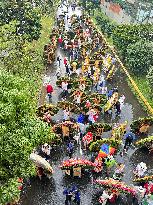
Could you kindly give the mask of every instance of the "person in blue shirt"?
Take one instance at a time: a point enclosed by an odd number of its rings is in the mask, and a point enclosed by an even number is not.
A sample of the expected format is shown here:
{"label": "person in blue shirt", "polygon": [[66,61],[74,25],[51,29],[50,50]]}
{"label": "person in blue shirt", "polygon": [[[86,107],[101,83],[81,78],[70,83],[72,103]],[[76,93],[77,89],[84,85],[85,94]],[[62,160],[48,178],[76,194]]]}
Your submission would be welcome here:
{"label": "person in blue shirt", "polygon": [[112,89],[108,91],[107,96],[109,100],[112,96],[113,94],[113,89]]}
{"label": "person in blue shirt", "polygon": [[72,142],[70,141],[67,146],[67,149],[69,154],[69,158],[72,158],[73,150],[73,146],[74,146]]}
{"label": "person in blue shirt", "polygon": [[85,117],[83,113],[80,113],[77,120],[78,123],[84,123],[85,119]]}
{"label": "person in blue shirt", "polygon": [[66,205],[71,205],[72,191],[70,189],[66,189],[63,191],[63,195],[66,195],[65,204]]}
{"label": "person in blue shirt", "polygon": [[78,189],[75,193],[75,201],[77,205],[80,205],[81,199],[81,195]]}

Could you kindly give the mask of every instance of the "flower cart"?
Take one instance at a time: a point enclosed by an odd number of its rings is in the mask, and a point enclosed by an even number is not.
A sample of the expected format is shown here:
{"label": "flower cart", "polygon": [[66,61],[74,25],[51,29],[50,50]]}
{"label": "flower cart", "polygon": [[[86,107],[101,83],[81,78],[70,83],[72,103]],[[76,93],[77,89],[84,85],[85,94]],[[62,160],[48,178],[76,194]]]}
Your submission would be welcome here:
{"label": "flower cart", "polygon": [[104,138],[96,141],[94,141],[91,143],[90,144],[89,148],[91,152],[95,152],[99,151],[101,146],[106,143],[107,144],[111,146],[112,147],[116,148],[117,150],[118,146],[122,143],[122,140],[118,140],[114,138]]}
{"label": "flower cart", "polygon": [[144,118],[139,118],[139,119],[132,122],[131,126],[132,132],[140,134],[142,133],[146,133],[148,131],[149,127],[153,125],[153,117],[146,117]]}
{"label": "flower cart", "polygon": [[72,135],[70,134],[73,133],[78,129],[78,124],[70,121],[68,120],[69,121],[65,121],[61,123],[55,124],[52,129],[55,133],[64,137],[68,137]]}
{"label": "flower cart", "polygon": [[109,110],[117,103],[118,99],[118,92],[114,92],[112,96],[107,102],[104,108],[104,111],[107,112],[109,111],[107,110]]}
{"label": "flower cart", "polygon": [[151,176],[145,176],[140,178],[136,178],[132,181],[135,182],[144,182],[153,181],[153,175],[149,175]]}
{"label": "flower cart", "polygon": [[110,188],[118,190],[120,193],[126,193],[124,194],[128,193],[134,195],[136,194],[136,189],[133,187],[127,185],[123,182],[121,182],[117,180],[115,180],[111,178],[103,180],[100,179],[96,180],[95,179],[95,183],[102,186],[106,188]]}
{"label": "flower cart", "polygon": [[119,124],[114,127],[112,131],[112,136],[111,134],[112,138],[115,138],[117,140],[122,140],[124,133],[125,135],[127,125],[127,121],[124,122],[126,123]]}
{"label": "flower cart", "polygon": [[149,153],[153,153],[153,136],[150,136],[148,137],[137,141],[136,144],[138,147],[147,147],[149,151]]}
{"label": "flower cart", "polygon": [[75,176],[81,177],[81,170],[84,169],[94,169],[96,166],[96,164],[90,161],[85,159],[81,159],[77,158],[78,159],[71,159],[63,161],[60,167],[61,169],[65,171],[66,174],[71,175],[72,172],[74,177]]}

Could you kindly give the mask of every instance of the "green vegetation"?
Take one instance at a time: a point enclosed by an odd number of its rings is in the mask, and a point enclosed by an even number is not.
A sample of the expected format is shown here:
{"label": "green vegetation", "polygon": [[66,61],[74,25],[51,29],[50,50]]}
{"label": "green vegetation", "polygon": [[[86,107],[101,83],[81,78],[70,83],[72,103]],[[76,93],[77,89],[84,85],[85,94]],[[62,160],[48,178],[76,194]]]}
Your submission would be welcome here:
{"label": "green vegetation", "polygon": [[139,87],[140,90],[144,96],[148,101],[151,106],[153,107],[153,99],[152,101],[153,97],[153,92],[152,92],[153,90],[146,79],[146,77],[145,79],[142,75],[142,77],[138,77],[133,75],[133,78],[136,83]]}
{"label": "green vegetation", "polygon": [[[44,45],[49,42],[49,37],[54,21],[54,12],[57,8],[58,0],[53,2],[49,1],[48,9],[51,8],[52,11],[47,10],[45,14],[44,5],[38,0],[39,6],[31,4],[30,1],[14,1],[11,0],[7,1],[2,1],[1,24],[2,37],[0,38],[1,50],[1,55],[0,84],[0,146],[1,160],[0,164],[1,168],[0,173],[0,182],[1,186],[0,191],[0,204],[5,204],[13,201],[19,198],[20,191],[21,187],[19,187],[18,178],[26,178],[35,175],[35,168],[28,158],[34,148],[46,142],[50,142],[54,140],[55,136],[47,125],[36,117],[36,111],[38,99],[38,91],[40,90],[42,73],[44,72],[44,64],[43,55]],[[50,8],[50,3],[54,6]],[[4,12],[5,8],[8,12]],[[26,12],[22,12],[23,9]]]}
{"label": "green vegetation", "polygon": [[127,47],[125,61],[126,63],[127,61],[128,67],[136,76],[142,76],[146,75],[149,69],[150,65],[152,65],[153,63],[153,42],[141,40],[133,44],[131,44]]}

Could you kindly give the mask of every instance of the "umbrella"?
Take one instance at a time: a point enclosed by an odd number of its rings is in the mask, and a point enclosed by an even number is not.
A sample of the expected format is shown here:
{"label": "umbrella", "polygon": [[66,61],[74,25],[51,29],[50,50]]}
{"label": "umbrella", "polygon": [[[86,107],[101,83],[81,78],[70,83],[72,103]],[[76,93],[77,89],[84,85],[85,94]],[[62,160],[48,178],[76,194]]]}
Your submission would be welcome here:
{"label": "umbrella", "polygon": [[30,160],[34,162],[36,165],[41,167],[49,171],[49,172],[53,172],[53,170],[49,163],[43,158],[40,156],[36,154],[32,153],[30,155]]}
{"label": "umbrella", "polygon": [[100,149],[98,156],[98,158],[104,158],[108,156],[109,155],[113,155],[116,149],[107,144],[103,144]]}

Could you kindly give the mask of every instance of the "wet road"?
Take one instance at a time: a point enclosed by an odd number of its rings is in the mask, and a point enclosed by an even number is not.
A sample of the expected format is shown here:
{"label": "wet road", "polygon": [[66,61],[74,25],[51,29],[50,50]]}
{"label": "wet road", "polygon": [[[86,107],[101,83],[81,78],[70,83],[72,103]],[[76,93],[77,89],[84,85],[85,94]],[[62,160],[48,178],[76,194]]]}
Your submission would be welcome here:
{"label": "wet road", "polygon": [[[51,152],[51,159],[52,165],[54,172],[51,179],[43,178],[40,182],[39,178],[35,178],[31,179],[31,186],[26,189],[25,190],[24,194],[21,198],[20,205],[64,205],[65,197],[63,194],[63,189],[71,185],[76,185],[80,189],[81,195],[81,205],[98,205],[98,197],[101,192],[102,194],[102,189],[97,188],[92,182],[92,178],[95,179],[99,176],[95,175],[91,176],[91,172],[86,174],[80,179],[76,178],[66,177],[64,173],[59,167],[60,164],[63,160],[68,158],[65,145],[60,145],[62,146],[57,148]],[[127,84],[123,75],[119,73],[117,73],[114,78],[112,83],[107,86],[111,87],[114,86],[118,86],[119,93],[124,94],[126,98],[124,107],[123,108],[120,117],[118,118],[111,119],[111,122],[123,122],[126,120],[128,120],[129,125],[133,119],[136,119],[140,116],[145,116],[147,115],[143,110],[141,106],[136,99]],[[123,179],[126,183],[130,184],[132,179],[132,171],[136,164],[142,161],[146,163],[149,169],[149,173],[153,173],[153,157],[148,155],[147,151],[143,150],[138,150],[130,148],[126,156],[122,157],[118,155],[116,156],[117,162],[125,162],[125,175]],[[56,87],[56,72],[57,66],[55,62],[48,70],[46,73],[46,76],[44,76],[41,95],[39,105],[44,103],[46,101],[45,96],[45,86],[46,82],[50,81],[54,88],[53,99],[53,103],[56,104],[58,100],[61,90]],[[75,151],[73,156],[81,156],[81,154],[83,158],[91,159],[91,154],[83,151],[80,149],[80,145],[75,146]],[[132,205],[131,202],[128,202],[124,199],[120,199],[120,201],[115,204]],[[56,55],[61,57],[63,62],[64,55],[63,51],[58,48]],[[60,112],[55,116],[55,120],[63,119],[62,111],[58,111]],[[66,74],[65,73],[65,68],[63,64],[61,66],[62,75]],[[104,172],[100,175],[102,178],[106,177],[106,173]],[[73,14],[72,10],[69,7],[69,16]],[[80,12],[80,10],[75,10],[76,13]]]}

